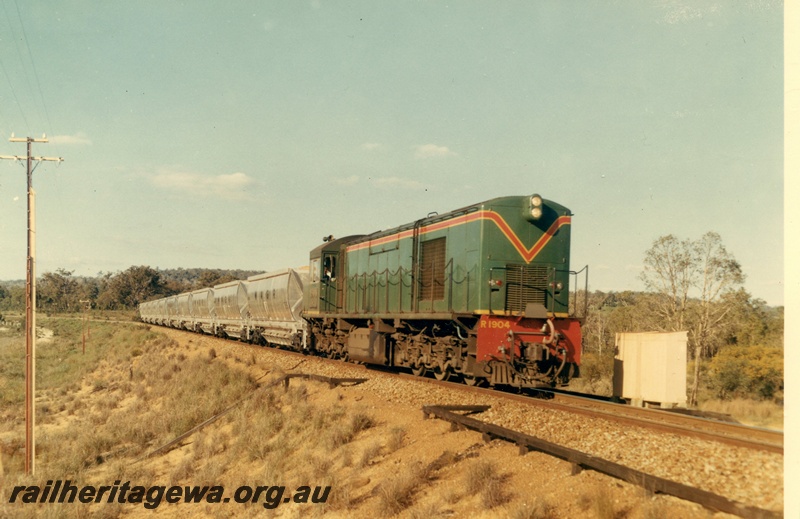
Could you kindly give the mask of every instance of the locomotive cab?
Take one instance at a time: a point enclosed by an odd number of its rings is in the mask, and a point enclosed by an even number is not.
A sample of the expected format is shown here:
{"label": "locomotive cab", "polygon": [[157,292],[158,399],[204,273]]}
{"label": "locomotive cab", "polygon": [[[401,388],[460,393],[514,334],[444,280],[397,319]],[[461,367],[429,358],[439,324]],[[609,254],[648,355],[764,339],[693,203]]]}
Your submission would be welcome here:
{"label": "locomotive cab", "polygon": [[306,315],[318,315],[330,312],[335,312],[342,307],[343,292],[340,281],[342,277],[344,264],[342,251],[345,245],[351,241],[362,237],[361,234],[337,239],[330,236],[323,238],[324,243],[310,252],[310,281],[305,285]]}

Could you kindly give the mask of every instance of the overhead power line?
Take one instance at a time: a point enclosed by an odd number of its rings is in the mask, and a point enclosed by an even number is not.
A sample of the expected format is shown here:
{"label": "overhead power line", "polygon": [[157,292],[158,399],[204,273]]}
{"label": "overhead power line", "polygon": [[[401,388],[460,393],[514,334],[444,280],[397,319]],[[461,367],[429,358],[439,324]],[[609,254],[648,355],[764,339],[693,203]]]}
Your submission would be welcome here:
{"label": "overhead power line", "polygon": [[48,131],[53,132],[52,127],[46,102],[42,91],[41,84],[33,55],[31,51],[30,46],[22,17],[20,12],[18,3],[15,1],[15,5],[23,37],[29,60],[34,73],[34,77],[44,113]]}

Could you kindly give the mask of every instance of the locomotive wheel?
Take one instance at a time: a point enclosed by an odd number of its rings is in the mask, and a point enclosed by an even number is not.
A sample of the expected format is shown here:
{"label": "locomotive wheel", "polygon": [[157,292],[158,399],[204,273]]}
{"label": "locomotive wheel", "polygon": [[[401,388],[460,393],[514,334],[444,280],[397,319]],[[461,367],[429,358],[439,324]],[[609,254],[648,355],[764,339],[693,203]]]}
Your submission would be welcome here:
{"label": "locomotive wheel", "polygon": [[443,370],[438,367],[433,370],[434,377],[439,381],[445,381],[449,380],[452,374],[452,370],[449,367]]}
{"label": "locomotive wheel", "polygon": [[427,370],[425,366],[421,365],[417,366],[416,365],[411,367],[411,371],[414,376],[422,377],[425,376]]}
{"label": "locomotive wheel", "polygon": [[466,385],[476,387],[474,386],[480,387],[484,387],[486,382],[485,378],[481,377],[477,377],[468,375],[463,375],[463,378]]}

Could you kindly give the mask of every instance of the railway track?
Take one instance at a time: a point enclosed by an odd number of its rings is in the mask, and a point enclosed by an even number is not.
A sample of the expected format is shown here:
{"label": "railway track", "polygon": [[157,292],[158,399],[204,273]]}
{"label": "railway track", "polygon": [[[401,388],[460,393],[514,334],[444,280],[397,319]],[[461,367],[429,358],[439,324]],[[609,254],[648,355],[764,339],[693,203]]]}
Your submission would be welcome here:
{"label": "railway track", "polygon": [[[716,441],[736,446],[776,453],[784,455],[784,436],[782,431],[758,428],[739,424],[674,413],[663,410],[640,408],[572,394],[550,393],[548,399],[538,398],[532,396],[469,386],[457,383],[440,381],[430,378],[416,377],[410,374],[398,373],[399,377],[445,387],[511,400],[545,408],[609,420],[621,424],[637,426],[664,433],[669,433],[711,441]],[[385,370],[378,370],[385,373],[393,374]]]}
{"label": "railway track", "polygon": [[456,427],[468,428],[482,433],[485,441],[497,438],[517,444],[522,455],[532,450],[546,453],[572,463],[573,475],[586,468],[641,486],[651,493],[663,493],[699,504],[709,509],[748,518],[767,519],[776,519],[783,517],[781,513],[743,504],[717,494],[648,474],[623,465],[599,458],[577,450],[568,448],[519,432],[480,421],[461,413],[479,413],[487,410],[489,406],[423,406],[423,412],[426,417],[431,416],[451,422]]}
{"label": "railway track", "polygon": [[647,427],[665,432],[674,432],[688,436],[717,441],[734,445],[763,450],[780,454],[784,454],[784,433],[780,431],[749,426],[736,423],[677,413],[665,410],[634,407],[624,404],[609,402],[573,395],[560,394],[556,393],[549,402],[556,405],[563,405],[575,409],[579,409],[620,422],[637,423]]}

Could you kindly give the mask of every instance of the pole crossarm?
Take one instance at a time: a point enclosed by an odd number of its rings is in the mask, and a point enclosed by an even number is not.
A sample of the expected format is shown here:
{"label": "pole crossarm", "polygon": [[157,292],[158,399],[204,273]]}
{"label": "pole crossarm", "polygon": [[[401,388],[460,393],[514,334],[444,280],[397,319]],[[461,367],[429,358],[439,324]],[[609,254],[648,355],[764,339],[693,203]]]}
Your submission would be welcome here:
{"label": "pole crossarm", "polygon": [[[30,160],[40,162],[45,161],[49,161],[62,162],[64,159],[60,157],[30,157]],[[0,159],[15,160],[28,160],[28,156],[18,156],[4,155],[0,155]]]}

